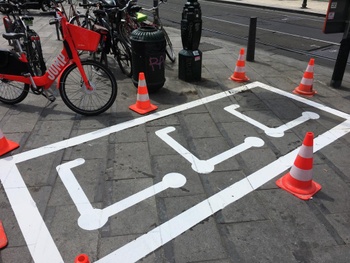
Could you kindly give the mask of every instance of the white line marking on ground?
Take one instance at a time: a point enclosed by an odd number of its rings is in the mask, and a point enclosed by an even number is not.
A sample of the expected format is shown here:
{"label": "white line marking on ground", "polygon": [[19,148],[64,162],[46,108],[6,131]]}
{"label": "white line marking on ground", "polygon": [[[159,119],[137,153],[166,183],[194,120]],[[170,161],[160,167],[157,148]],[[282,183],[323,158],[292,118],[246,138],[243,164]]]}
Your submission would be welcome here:
{"label": "white line marking on ground", "polygon": [[[345,119],[344,122],[317,137],[314,141],[314,153],[350,132],[350,115],[340,111],[264,84],[259,82],[254,82],[247,85],[232,89],[224,92],[152,114],[86,134],[1,159],[0,164],[1,169],[0,178],[26,242],[35,263],[47,263],[48,258],[53,263],[63,263],[62,258],[39,212],[37,207],[16,166],[19,163],[64,149],[106,136],[113,133],[130,128],[201,105],[251,89],[259,87],[316,108],[323,111]],[[267,166],[252,174],[248,178],[238,182],[216,194],[214,198],[209,198],[163,224],[97,261],[98,263],[113,262],[134,262],[144,257],[166,243],[221,209],[275,177],[283,170],[290,168],[299,149],[295,149],[294,151],[280,158]]]}
{"label": "white line marking on ground", "polygon": [[245,139],[243,143],[230,149],[207,160],[200,160],[184,147],[179,143],[171,137],[170,137],[168,133],[175,131],[175,127],[166,127],[166,128],[156,131],[155,134],[171,147],[185,159],[192,164],[192,169],[198,173],[207,174],[214,171],[216,165],[244,151],[252,147],[260,147],[264,145],[264,141],[262,139],[255,137],[249,137]]}
{"label": "white line marking on ground", "polygon": [[[95,263],[106,263],[123,261],[124,263],[135,262],[141,259],[153,251],[164,245],[166,243],[180,235],[205,219],[258,188],[291,167],[300,149],[300,147],[283,156],[259,170],[250,175],[246,178],[235,183],[214,195],[192,207],[179,215],[171,219],[154,229],[106,256]],[[319,136],[314,140],[315,146],[313,151],[318,151],[346,134],[350,131],[350,121],[348,120]]]}
{"label": "white line marking on ground", "polygon": [[95,230],[100,228],[105,225],[110,217],[126,209],[143,201],[148,198],[153,196],[169,188],[181,188],[186,182],[186,177],[178,173],[168,173],[163,177],[162,181],[128,197],[105,208],[101,209],[93,208],[82,188],[71,170],[73,168],[83,164],[86,160],[79,158],[55,167],[58,173],[80,214],[78,221],[78,225],[83,229],[88,230]]}
{"label": "white line marking on ground", "polygon": [[271,128],[247,116],[236,110],[240,106],[236,104],[225,107],[224,109],[233,115],[263,130],[268,136],[275,137],[283,137],[285,132],[286,131],[299,125],[311,119],[317,119],[321,117],[318,114],[311,112],[306,111],[301,114],[303,115],[299,117],[294,120],[275,128]]}

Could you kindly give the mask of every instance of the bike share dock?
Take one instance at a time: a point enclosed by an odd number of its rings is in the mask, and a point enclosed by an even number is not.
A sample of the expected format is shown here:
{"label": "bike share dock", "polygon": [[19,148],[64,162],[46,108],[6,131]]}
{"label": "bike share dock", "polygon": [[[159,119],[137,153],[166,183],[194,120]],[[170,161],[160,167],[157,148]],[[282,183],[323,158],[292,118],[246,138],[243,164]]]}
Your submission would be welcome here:
{"label": "bike share dock", "polygon": [[[0,128],[9,140],[18,142],[20,147],[0,159],[1,199],[1,218],[9,244],[0,250],[1,262],[74,262],[76,255],[84,253],[94,262],[162,262],[348,262],[350,257],[350,204],[349,143],[350,119],[349,100],[350,75],[345,72],[342,89],[333,89],[328,86],[332,70],[317,65],[317,59],[314,66],[314,88],[318,94],[308,97],[292,93],[303,77],[308,60],[300,61],[257,49],[254,62],[245,63],[245,72],[251,81],[240,84],[230,79],[241,47],[232,43],[202,37],[199,48],[202,52],[202,80],[194,82],[186,82],[178,79],[178,64],[165,63],[165,86],[157,92],[150,94],[150,99],[159,109],[142,117],[128,108],[136,99],[136,90],[131,79],[124,76],[115,63],[113,70],[118,80],[118,94],[116,102],[107,112],[95,117],[83,117],[70,111],[59,98],[52,104],[44,98],[31,95],[22,103],[15,106],[0,105]],[[290,170],[307,132],[315,133],[312,176],[323,188],[310,200],[304,201],[279,188],[274,182]],[[61,47],[53,27],[48,24],[49,17],[35,16],[35,26],[41,37],[45,57],[53,59]],[[169,27],[168,32],[178,53],[182,48],[180,31]],[[6,40],[0,39],[1,47],[7,47]]]}

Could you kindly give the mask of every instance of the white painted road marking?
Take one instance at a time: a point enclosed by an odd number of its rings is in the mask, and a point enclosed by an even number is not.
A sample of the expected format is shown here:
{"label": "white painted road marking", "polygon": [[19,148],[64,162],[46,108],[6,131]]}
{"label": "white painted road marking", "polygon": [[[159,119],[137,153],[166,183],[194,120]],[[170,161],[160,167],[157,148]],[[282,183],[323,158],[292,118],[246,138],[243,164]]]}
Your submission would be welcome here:
{"label": "white painted road marking", "polygon": [[[165,244],[217,212],[273,179],[280,174],[291,167],[300,149],[300,147],[283,156],[245,178],[224,189],[173,218],[115,251],[101,259],[98,260],[94,263],[106,263],[123,261],[123,263],[136,262]],[[350,121],[348,120],[335,127],[314,139],[314,152],[318,151],[346,134],[350,131]]]}
{"label": "white painted road marking", "polygon": [[[343,122],[324,133],[314,139],[314,152],[318,151],[350,132],[350,115],[340,111],[307,99],[258,82],[254,82],[249,84],[184,104],[99,130],[35,149],[4,158],[0,160],[1,173],[0,178],[29,250],[35,263],[47,263],[48,258],[53,263],[63,263],[63,260],[29,191],[16,165],[35,158],[106,136],[110,134],[130,128],[201,105],[234,95],[240,92],[256,88],[261,88],[289,98],[317,109],[344,119]],[[214,213],[259,187],[291,167],[300,147],[292,152],[280,158],[267,166],[252,174],[245,179],[234,184],[216,194],[214,198],[210,197],[133,241],[116,250],[108,255],[97,260],[98,263],[115,262],[135,262],[151,253],[169,241],[177,237]],[[233,194],[236,199],[227,199],[226,194]]]}
{"label": "white painted road marking", "polygon": [[80,214],[78,221],[78,225],[83,229],[88,230],[95,230],[100,228],[105,225],[110,217],[132,206],[169,188],[181,188],[186,182],[186,178],[182,174],[176,173],[168,173],[163,177],[162,181],[139,192],[109,206],[103,209],[98,209],[93,207],[87,197],[77,180],[71,169],[83,164],[86,160],[79,158],[55,167],[60,177],[78,210]]}
{"label": "white painted road marking", "polygon": [[275,137],[283,137],[285,132],[286,131],[291,129],[311,119],[318,119],[321,117],[317,114],[312,112],[308,112],[308,111],[302,113],[302,116],[299,117],[294,120],[275,128],[271,128],[243,114],[236,110],[240,106],[236,104],[225,107],[224,109],[230,113],[243,120],[263,130],[268,136]]}
{"label": "white painted road marking", "polygon": [[224,152],[207,160],[200,160],[175,140],[167,134],[175,130],[175,127],[166,127],[166,128],[156,131],[156,135],[160,138],[188,161],[192,164],[192,169],[198,173],[207,174],[214,171],[216,165],[244,151],[252,147],[260,147],[264,145],[264,141],[262,139],[255,137],[249,137],[245,139],[243,143]]}

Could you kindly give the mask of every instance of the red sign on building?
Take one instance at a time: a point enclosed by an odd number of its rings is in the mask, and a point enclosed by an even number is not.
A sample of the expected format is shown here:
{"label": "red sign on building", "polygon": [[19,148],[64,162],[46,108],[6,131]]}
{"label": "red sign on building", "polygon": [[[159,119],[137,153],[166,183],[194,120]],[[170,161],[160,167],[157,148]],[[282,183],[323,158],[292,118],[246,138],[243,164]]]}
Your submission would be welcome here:
{"label": "red sign on building", "polygon": [[323,30],[324,33],[339,33],[344,32],[347,27],[348,22],[349,24],[350,14],[350,1],[348,0],[329,0],[329,4],[327,12]]}

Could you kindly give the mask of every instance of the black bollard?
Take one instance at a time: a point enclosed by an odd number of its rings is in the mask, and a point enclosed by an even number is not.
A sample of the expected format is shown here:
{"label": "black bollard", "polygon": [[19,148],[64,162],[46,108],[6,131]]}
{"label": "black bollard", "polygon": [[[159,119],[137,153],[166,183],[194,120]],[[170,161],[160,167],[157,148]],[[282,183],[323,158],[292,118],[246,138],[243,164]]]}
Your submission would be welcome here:
{"label": "black bollard", "polygon": [[181,37],[183,48],[179,53],[179,62],[178,75],[179,79],[190,82],[193,81],[201,81],[202,57],[202,53],[199,49],[202,27],[201,10],[200,5],[197,0],[187,0],[183,9],[182,15],[181,26]]}
{"label": "black bollard", "polygon": [[255,53],[255,49],[256,31],[257,21],[257,17],[251,17],[250,19],[249,34],[248,38],[247,51],[246,60],[249,61],[254,61]]}
{"label": "black bollard", "polygon": [[302,7],[303,8],[307,8],[307,0],[303,0]]}

